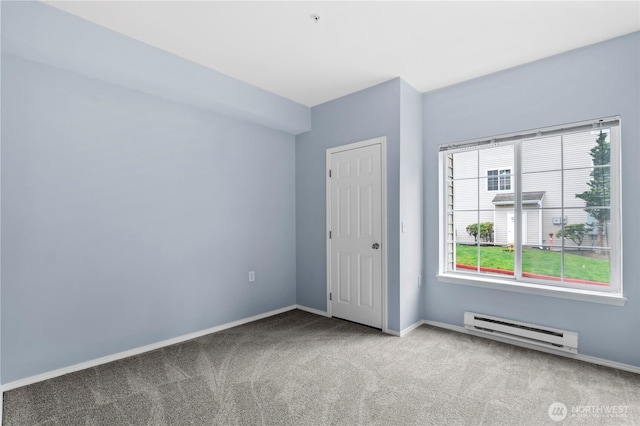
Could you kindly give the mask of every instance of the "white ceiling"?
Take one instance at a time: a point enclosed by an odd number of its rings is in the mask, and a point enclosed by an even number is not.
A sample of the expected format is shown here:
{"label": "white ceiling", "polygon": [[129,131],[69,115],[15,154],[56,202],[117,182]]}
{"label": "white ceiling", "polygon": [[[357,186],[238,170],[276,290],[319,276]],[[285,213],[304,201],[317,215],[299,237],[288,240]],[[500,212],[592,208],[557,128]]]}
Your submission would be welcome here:
{"label": "white ceiling", "polygon": [[[53,6],[154,46],[305,105],[312,106],[399,76],[422,93],[621,35],[640,30],[640,0],[632,1],[543,1],[527,2],[453,1],[391,2],[347,1],[232,2],[210,1],[49,1]],[[311,17],[312,13],[321,16],[317,23]]]}

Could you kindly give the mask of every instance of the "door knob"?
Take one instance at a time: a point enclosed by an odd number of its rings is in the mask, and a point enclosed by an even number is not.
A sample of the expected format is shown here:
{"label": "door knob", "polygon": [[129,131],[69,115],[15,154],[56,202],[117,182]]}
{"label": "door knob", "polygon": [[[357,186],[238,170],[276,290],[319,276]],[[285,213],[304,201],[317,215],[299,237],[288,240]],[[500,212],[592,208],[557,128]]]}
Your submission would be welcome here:
{"label": "door knob", "polygon": [[379,249],[380,245],[378,243],[374,243],[372,246],[372,249]]}

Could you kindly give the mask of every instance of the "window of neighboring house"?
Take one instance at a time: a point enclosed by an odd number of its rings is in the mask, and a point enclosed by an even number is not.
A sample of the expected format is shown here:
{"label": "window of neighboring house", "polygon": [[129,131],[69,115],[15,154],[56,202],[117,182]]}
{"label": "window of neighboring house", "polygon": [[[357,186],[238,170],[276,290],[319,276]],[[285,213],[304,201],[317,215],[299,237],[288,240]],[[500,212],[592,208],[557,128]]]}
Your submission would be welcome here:
{"label": "window of neighboring house", "polygon": [[511,190],[511,169],[494,169],[487,171],[487,191],[506,191]]}
{"label": "window of neighboring house", "polygon": [[472,283],[494,283],[500,288],[536,289],[557,295],[559,290],[566,293],[622,299],[621,260],[620,178],[620,132],[619,117],[615,117],[500,136],[441,147],[441,256],[440,277]]}

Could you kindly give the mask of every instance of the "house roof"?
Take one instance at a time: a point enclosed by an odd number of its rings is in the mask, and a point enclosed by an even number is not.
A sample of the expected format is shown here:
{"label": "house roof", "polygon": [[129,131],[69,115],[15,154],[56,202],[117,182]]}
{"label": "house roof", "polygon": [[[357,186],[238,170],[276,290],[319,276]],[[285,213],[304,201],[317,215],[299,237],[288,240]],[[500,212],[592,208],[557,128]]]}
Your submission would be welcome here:
{"label": "house roof", "polygon": [[[522,192],[522,204],[539,204],[544,197],[545,191],[537,191],[533,192]],[[514,205],[514,193],[502,193],[496,195],[492,201],[493,204],[498,205]]]}

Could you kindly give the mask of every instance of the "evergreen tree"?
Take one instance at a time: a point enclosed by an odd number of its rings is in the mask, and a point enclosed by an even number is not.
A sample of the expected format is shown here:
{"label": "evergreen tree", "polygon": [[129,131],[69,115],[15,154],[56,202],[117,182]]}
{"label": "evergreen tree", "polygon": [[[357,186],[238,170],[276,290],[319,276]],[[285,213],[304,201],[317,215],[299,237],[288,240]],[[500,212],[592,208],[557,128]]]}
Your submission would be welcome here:
{"label": "evergreen tree", "polygon": [[611,185],[610,176],[610,144],[607,140],[608,133],[605,133],[601,130],[596,141],[596,144],[590,151],[594,168],[590,171],[591,180],[587,183],[590,189],[580,194],[575,195],[586,202],[585,209],[596,221],[594,225],[597,230],[597,238],[596,243],[598,247],[603,247],[603,237],[606,233],[605,229],[607,221],[610,219],[610,189]]}

